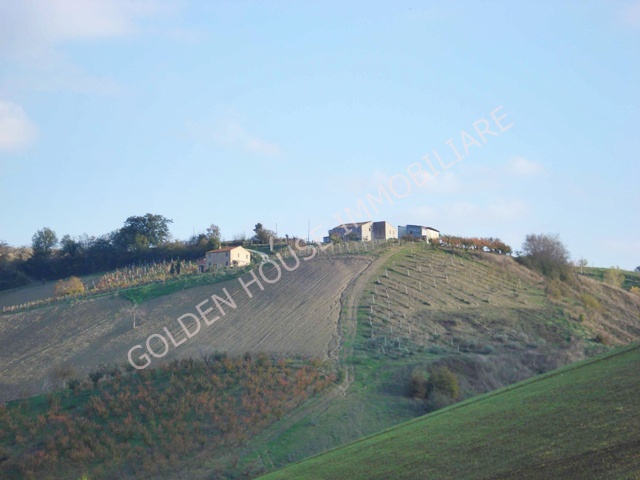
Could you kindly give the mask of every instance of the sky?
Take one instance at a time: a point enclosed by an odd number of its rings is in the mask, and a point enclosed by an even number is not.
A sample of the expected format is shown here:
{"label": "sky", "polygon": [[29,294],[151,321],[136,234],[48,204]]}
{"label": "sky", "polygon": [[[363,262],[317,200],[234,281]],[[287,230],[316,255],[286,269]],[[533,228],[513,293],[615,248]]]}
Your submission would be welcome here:
{"label": "sky", "polygon": [[[186,239],[215,222],[226,239],[250,235],[258,222],[282,235],[321,237],[351,210],[355,220],[386,220],[395,225],[422,224],[453,235],[499,237],[518,251],[528,233],[558,233],[574,259],[586,258],[591,266],[633,268],[640,265],[640,134],[640,1],[540,1],[378,2],[86,0],[0,0],[0,239],[14,246],[30,245],[33,233],[46,226],[61,236],[101,235],[120,228],[128,216],[155,213],[173,220],[171,231],[175,239]],[[406,185],[407,168],[426,168],[425,155],[434,163],[434,149],[447,167]],[[482,140],[476,128],[484,119],[496,133]],[[358,201],[378,194],[383,202],[370,202],[358,213]],[[452,144],[465,157],[452,164]],[[491,113],[508,128],[501,132]]]}

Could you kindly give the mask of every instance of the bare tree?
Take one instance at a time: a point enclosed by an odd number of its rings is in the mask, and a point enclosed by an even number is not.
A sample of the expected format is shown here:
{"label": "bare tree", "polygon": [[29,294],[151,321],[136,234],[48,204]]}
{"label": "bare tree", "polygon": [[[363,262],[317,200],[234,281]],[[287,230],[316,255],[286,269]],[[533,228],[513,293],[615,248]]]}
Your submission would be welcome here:
{"label": "bare tree", "polygon": [[565,279],[569,277],[570,272],[569,253],[557,234],[528,234],[522,247],[524,255],[522,258],[523,263],[530,268],[540,271],[544,275],[548,277]]}
{"label": "bare tree", "polygon": [[589,264],[588,263],[587,259],[583,258],[580,258],[578,261],[578,265],[580,268],[580,274],[584,273],[583,272],[583,267],[585,267]]}

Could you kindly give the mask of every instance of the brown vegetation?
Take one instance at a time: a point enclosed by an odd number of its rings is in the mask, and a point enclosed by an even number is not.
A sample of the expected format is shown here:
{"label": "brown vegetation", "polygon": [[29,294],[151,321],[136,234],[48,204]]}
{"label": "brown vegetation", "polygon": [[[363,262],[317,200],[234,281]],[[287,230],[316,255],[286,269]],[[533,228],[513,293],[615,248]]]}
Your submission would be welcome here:
{"label": "brown vegetation", "polygon": [[0,445],[4,458],[0,460],[0,477],[8,479],[76,478],[86,472],[92,479],[107,478],[149,478],[163,472],[165,476],[188,459],[206,450],[210,459],[229,446],[241,444],[256,432],[335,380],[334,375],[325,373],[320,362],[303,362],[283,359],[275,360],[264,354],[233,359],[220,354],[207,362],[185,359],[172,362],[157,369],[128,374],[117,368],[102,368],[92,377],[98,381],[72,382],[72,393],[48,395],[44,404],[37,398],[0,407]]}

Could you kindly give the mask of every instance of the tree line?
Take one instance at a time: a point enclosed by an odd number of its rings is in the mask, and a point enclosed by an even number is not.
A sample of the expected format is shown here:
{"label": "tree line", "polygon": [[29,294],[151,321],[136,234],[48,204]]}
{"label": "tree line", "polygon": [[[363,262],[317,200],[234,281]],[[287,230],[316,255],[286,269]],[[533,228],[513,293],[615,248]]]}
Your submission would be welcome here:
{"label": "tree line", "polygon": [[6,242],[0,241],[0,290],[24,285],[34,281],[52,280],[112,270],[134,264],[157,262],[171,259],[194,260],[203,257],[207,251],[221,247],[221,232],[219,227],[213,224],[206,228],[205,233],[194,235],[186,241],[172,239],[169,228],[172,220],[161,215],[148,213],[144,215],[128,217],[121,228],[109,233],[98,236],[90,236],[86,234],[76,237],[65,235],[59,238],[55,231],[48,227],[38,230],[32,237],[31,248],[9,246]]}

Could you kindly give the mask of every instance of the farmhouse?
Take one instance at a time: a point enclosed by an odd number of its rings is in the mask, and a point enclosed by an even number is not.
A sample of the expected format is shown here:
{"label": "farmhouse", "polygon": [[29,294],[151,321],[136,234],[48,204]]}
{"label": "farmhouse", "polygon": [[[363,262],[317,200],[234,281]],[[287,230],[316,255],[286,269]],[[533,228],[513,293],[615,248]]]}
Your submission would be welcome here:
{"label": "farmhouse", "polygon": [[365,241],[384,239],[398,239],[397,230],[389,222],[383,221],[372,222],[371,221],[352,223],[341,225],[329,230],[328,236],[324,238],[325,242],[331,241],[331,237],[336,237],[342,240]]}
{"label": "farmhouse", "polygon": [[400,238],[411,237],[420,239],[425,240],[428,242],[432,239],[436,239],[440,237],[440,232],[434,228],[417,225],[408,225],[404,226],[398,226],[398,234]]}
{"label": "farmhouse", "polygon": [[250,265],[250,252],[240,246],[235,247],[226,247],[214,250],[208,251],[205,258],[205,265],[207,270],[214,268],[220,268]]}

